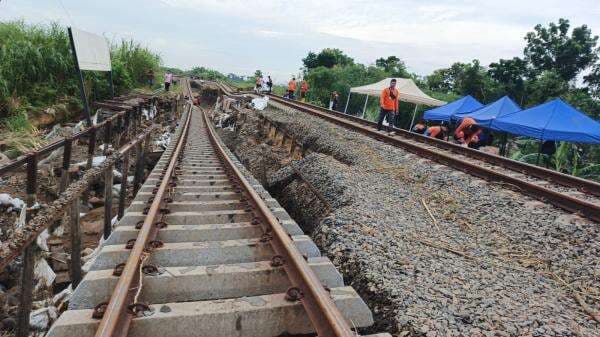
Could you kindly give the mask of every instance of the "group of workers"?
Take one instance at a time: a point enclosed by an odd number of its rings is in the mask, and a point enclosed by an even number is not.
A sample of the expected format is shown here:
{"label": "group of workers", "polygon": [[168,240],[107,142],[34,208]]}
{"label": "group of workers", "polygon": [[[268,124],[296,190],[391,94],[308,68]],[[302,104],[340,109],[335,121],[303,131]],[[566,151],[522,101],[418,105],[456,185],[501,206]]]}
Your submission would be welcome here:
{"label": "group of workers", "polygon": [[[295,94],[297,90],[297,84],[296,79],[294,76],[288,83],[288,87],[287,92],[285,98],[293,100],[295,99]],[[300,86],[300,101],[305,102],[306,100],[306,95],[308,91],[309,87],[307,82],[305,81],[307,80],[302,80]]]}
{"label": "group of workers", "polygon": [[[391,79],[389,87],[382,90],[380,97],[380,110],[377,124],[377,128],[380,132],[383,127],[383,120],[387,120],[389,133],[395,134],[394,127],[398,113],[399,101],[399,92],[396,86],[396,79]],[[469,147],[477,147],[484,145],[483,130],[476,122],[473,118],[468,117],[463,119],[453,133],[454,142]],[[430,137],[448,141],[449,139],[449,127],[447,123],[443,122],[439,125],[427,127],[424,121],[420,121],[412,127],[411,131],[420,134]]]}
{"label": "group of workers", "polygon": [[270,93],[272,92],[273,82],[270,75],[268,75],[266,80],[261,76],[257,76],[256,79],[255,86],[255,90],[257,93],[266,91],[266,92]]}

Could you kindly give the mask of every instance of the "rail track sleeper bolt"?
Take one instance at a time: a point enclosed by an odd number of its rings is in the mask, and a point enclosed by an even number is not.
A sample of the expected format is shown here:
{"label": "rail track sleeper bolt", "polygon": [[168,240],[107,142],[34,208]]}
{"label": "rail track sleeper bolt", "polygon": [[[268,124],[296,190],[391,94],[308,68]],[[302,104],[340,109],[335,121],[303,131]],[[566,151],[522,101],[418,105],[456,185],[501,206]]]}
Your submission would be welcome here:
{"label": "rail track sleeper bolt", "polygon": [[121,276],[122,273],[126,264],[127,263],[119,263],[114,267],[112,275],[115,276]]}
{"label": "rail track sleeper bolt", "polygon": [[149,316],[153,314],[154,312],[148,304],[139,302],[138,303],[134,303],[130,304],[127,308],[128,313],[137,317]]}
{"label": "rail track sleeper bolt", "polygon": [[308,256],[306,254],[302,254],[302,256],[304,259],[304,260],[308,261]]}
{"label": "rail track sleeper bolt", "polygon": [[125,248],[128,249],[132,249],[134,247],[136,240],[137,239],[131,239],[127,241]]}
{"label": "rail track sleeper bolt", "polygon": [[135,226],[136,229],[141,229],[143,226],[144,222],[145,221],[141,220],[137,222]]}
{"label": "rail track sleeper bolt", "polygon": [[169,185],[169,187],[176,187],[177,185],[177,183],[175,182],[170,182]]}
{"label": "rail track sleeper bolt", "polygon": [[163,197],[163,201],[167,203],[172,203],[174,202],[173,198],[169,197],[165,197],[164,199]]}
{"label": "rail track sleeper bolt", "polygon": [[162,208],[158,211],[162,214],[168,214],[172,211],[170,209],[166,208]]}
{"label": "rail track sleeper bolt", "polygon": [[153,196],[154,195],[158,192],[158,188],[154,188],[152,191]]}
{"label": "rail track sleeper bolt", "polygon": [[149,213],[150,207],[146,207],[146,209],[145,207],[142,213],[145,215],[147,215]]}
{"label": "rail track sleeper bolt", "polygon": [[273,236],[269,233],[264,233],[259,240],[259,241],[263,243],[271,241],[273,238]]}
{"label": "rail track sleeper bolt", "polygon": [[104,315],[108,306],[108,302],[101,302],[94,307],[92,314],[92,318],[97,319],[102,319]]}
{"label": "rail track sleeper bolt", "polygon": [[148,204],[150,204],[154,201],[155,197],[153,196],[151,197],[149,197],[146,202]]}
{"label": "rail track sleeper bolt", "polygon": [[284,265],[285,261],[284,257],[280,255],[276,255],[272,257],[270,265],[273,267],[280,267]]}
{"label": "rail track sleeper bolt", "polygon": [[162,229],[168,227],[168,223],[163,221],[158,221],[160,222],[156,222],[155,225],[157,228]]}
{"label": "rail track sleeper bolt", "polygon": [[153,240],[149,242],[148,245],[151,249],[156,249],[160,248],[164,246],[164,242],[160,240]]}
{"label": "rail track sleeper bolt", "polygon": [[300,288],[296,287],[291,287],[287,289],[285,297],[286,300],[292,302],[298,301],[302,299],[304,295]]}
{"label": "rail track sleeper bolt", "polygon": [[260,219],[256,217],[254,217],[251,222],[252,225],[259,225],[260,223]]}
{"label": "rail track sleeper bolt", "polygon": [[149,264],[148,265],[144,265],[142,268],[142,272],[146,275],[151,276],[156,276],[162,274],[162,273],[157,266]]}

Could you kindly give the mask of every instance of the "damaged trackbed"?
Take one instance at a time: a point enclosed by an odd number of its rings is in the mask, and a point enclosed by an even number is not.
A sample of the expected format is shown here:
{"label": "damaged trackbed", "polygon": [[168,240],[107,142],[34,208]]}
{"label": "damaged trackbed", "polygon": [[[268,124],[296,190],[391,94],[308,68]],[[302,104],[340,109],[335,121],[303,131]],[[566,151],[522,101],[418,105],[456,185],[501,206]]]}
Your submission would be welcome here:
{"label": "damaged trackbed", "polygon": [[[376,317],[379,330],[393,331],[402,336],[490,335],[507,336],[527,335],[540,336],[594,336],[597,324],[584,308],[598,311],[600,282],[595,274],[600,259],[593,247],[600,237],[598,224],[570,214],[522,195],[472,177],[280,105],[271,103],[270,107],[260,112],[245,111],[235,132],[222,131],[222,137],[240,160],[304,228],[368,302]],[[300,143],[306,152],[304,158],[292,161],[286,149],[269,137],[263,118]]]}

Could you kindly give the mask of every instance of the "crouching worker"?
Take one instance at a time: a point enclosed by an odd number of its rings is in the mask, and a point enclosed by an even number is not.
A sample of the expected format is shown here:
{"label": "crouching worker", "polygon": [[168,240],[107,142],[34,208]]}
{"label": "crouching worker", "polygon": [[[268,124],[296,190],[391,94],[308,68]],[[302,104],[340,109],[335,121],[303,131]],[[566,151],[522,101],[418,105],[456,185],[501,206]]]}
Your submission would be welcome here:
{"label": "crouching worker", "polygon": [[392,133],[395,123],[395,119],[398,112],[398,102],[399,92],[396,88],[397,79],[391,79],[389,87],[382,90],[380,97],[380,112],[378,118],[378,122],[377,127],[378,131],[381,131],[383,124],[383,120],[387,118],[388,126],[388,132]]}
{"label": "crouching worker", "polygon": [[459,126],[455,131],[454,136],[455,141],[463,146],[467,146],[474,145],[480,141],[479,138],[482,132],[482,129],[476,122],[473,118],[468,117],[463,119]]}
{"label": "crouching worker", "polygon": [[442,125],[429,127],[424,134],[425,136],[447,141],[448,139],[448,128],[446,125],[442,124],[440,124]]}

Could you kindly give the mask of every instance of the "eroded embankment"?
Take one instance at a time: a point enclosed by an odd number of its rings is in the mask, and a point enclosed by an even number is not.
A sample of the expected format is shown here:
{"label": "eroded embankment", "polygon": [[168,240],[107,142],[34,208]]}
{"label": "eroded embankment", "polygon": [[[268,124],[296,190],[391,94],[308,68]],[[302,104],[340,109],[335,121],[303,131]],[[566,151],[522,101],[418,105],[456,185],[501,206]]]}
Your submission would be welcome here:
{"label": "eroded embankment", "polygon": [[[337,266],[347,280],[368,302],[376,316],[379,331],[385,330],[407,336],[596,336],[599,327],[583,307],[598,311],[600,304],[599,228],[597,223],[592,223],[493,184],[488,183],[323,121],[280,106],[240,117],[236,131],[221,131],[223,139],[245,165],[296,219]],[[303,159],[292,160],[286,146],[278,145],[281,141],[267,131],[263,117],[302,146]]]}

